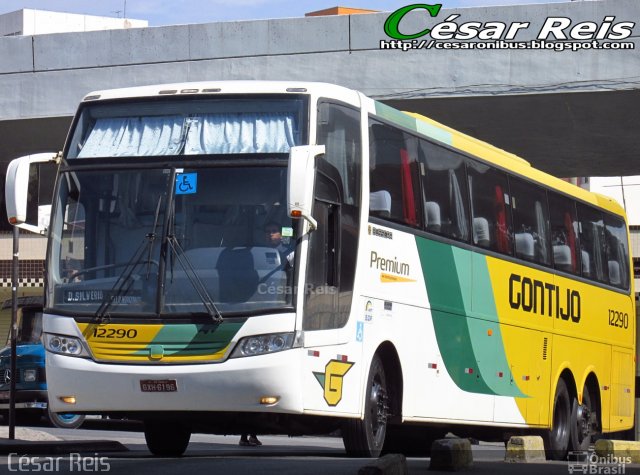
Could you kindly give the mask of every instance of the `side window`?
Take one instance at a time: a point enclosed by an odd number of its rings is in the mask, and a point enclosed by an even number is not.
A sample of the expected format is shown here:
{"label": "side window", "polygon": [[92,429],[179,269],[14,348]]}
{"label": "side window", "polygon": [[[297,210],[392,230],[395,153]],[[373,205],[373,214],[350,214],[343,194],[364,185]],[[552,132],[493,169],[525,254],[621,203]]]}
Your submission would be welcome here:
{"label": "side window", "polygon": [[414,227],[422,226],[421,206],[418,200],[419,192],[419,178],[417,156],[418,143],[417,139],[393,127],[374,121],[370,121],[370,212],[372,216],[377,216]]}
{"label": "side window", "polygon": [[361,145],[360,114],[357,110],[342,105],[325,102],[320,102],[318,106],[318,120],[317,143],[326,147],[326,152],[324,158],[335,170],[336,178],[341,185],[341,202],[350,205],[359,206],[359,188]]}
{"label": "side window", "polygon": [[556,269],[574,274],[580,274],[580,264],[581,254],[578,239],[578,224],[575,205],[575,201],[552,192],[548,194],[551,229],[551,238],[554,267]]}
{"label": "side window", "polygon": [[512,242],[511,215],[507,177],[505,173],[478,162],[469,161],[467,167],[472,219],[472,235],[473,243],[481,247],[489,249],[506,254],[512,254],[513,249]]}
{"label": "side window", "polygon": [[76,273],[81,270],[92,265],[86,261],[89,256],[85,255],[85,249],[82,243],[84,243],[86,230],[85,222],[86,216],[84,204],[77,200],[79,193],[70,193],[64,212],[65,221],[60,242],[61,246],[59,252],[60,261],[61,277],[67,281],[77,280]]}
{"label": "side window", "polygon": [[607,259],[607,265],[610,284],[625,289],[629,289],[629,255],[626,226],[622,219],[605,214],[605,244]]}
{"label": "side window", "polygon": [[510,177],[511,209],[512,207],[515,253],[516,257],[546,265],[550,264],[549,227],[549,222],[546,191],[540,187],[517,178]]}
{"label": "side window", "polygon": [[582,276],[602,282],[608,282],[608,272],[605,248],[605,237],[603,217],[603,212],[582,204],[577,204],[580,242],[582,268]]}
{"label": "side window", "polygon": [[420,160],[424,170],[422,178],[424,196],[423,201],[425,215],[424,220],[427,231],[446,236],[457,240],[468,241],[470,232],[469,231],[468,191],[466,178],[465,161],[462,156],[454,152],[426,141],[420,141]]}

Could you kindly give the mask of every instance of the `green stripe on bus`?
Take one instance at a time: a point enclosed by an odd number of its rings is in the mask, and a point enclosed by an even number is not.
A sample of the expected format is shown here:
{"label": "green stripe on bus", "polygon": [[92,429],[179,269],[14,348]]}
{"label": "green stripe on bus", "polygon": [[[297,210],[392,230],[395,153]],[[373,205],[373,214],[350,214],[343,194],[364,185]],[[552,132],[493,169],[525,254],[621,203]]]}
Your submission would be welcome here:
{"label": "green stripe on bus", "polygon": [[484,381],[478,367],[467,322],[466,315],[464,290],[459,277],[472,274],[469,265],[464,266],[465,260],[461,254],[451,246],[422,238],[416,237],[417,245],[431,306],[431,313],[439,350],[448,373],[459,388],[473,393],[495,394]]}
{"label": "green stripe on bus", "polygon": [[474,318],[467,319],[472,339],[473,348],[478,362],[479,369],[488,385],[499,395],[517,397],[527,397],[519,389],[516,382],[511,381],[510,365],[508,361],[500,328],[491,280],[487,264],[487,256],[471,252],[473,272],[473,294],[472,299],[473,303],[472,314]]}
{"label": "green stripe on bus", "polygon": [[451,133],[427,122],[417,119],[398,110],[376,101],[375,106],[377,115],[400,126],[419,133],[448,145],[452,145],[453,141],[453,137]]}
{"label": "green stripe on bus", "polygon": [[412,117],[382,103],[375,101],[376,114],[382,118],[413,131],[417,131],[416,119]]}
{"label": "green stripe on bus", "polygon": [[432,124],[416,119],[417,131],[422,134],[435,140],[437,140],[448,145],[452,145],[453,141],[452,134]]}
{"label": "green stripe on bus", "polygon": [[200,356],[210,354],[214,354],[227,346],[243,324],[243,322],[224,323],[216,327],[216,325],[191,325],[169,324],[164,326],[158,333],[148,347],[135,353],[135,355],[147,355],[151,346],[162,345],[166,356]]}
{"label": "green stripe on bus", "polygon": [[[499,325],[493,293],[485,257],[456,247],[422,238],[415,237],[425,278],[436,338],[445,367],[456,385],[463,390],[478,393],[517,397],[524,396],[516,385],[511,382],[510,373]],[[477,309],[484,318],[473,318]]]}

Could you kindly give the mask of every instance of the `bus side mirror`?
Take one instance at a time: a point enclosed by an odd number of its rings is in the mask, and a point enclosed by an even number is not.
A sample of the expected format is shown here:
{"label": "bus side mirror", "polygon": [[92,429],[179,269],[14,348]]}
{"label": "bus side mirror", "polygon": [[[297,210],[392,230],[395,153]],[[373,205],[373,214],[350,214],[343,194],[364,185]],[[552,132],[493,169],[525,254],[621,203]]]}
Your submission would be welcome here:
{"label": "bus side mirror", "polygon": [[317,222],[312,216],[314,189],[316,170],[315,157],[325,153],[325,145],[320,146],[299,146],[290,148],[288,172],[288,194],[287,207],[288,215],[292,218],[303,218],[308,222],[312,230],[317,229]]}
{"label": "bus side mirror", "polygon": [[[8,219],[10,224],[25,230],[40,234],[45,234],[48,226],[48,215],[50,215],[50,205],[38,206],[38,164],[48,162],[55,163],[57,154],[53,153],[42,153],[20,157],[11,161],[7,169],[5,185],[5,200]],[[37,213],[27,213],[33,209],[37,209]],[[47,214],[47,216],[38,216],[38,214]]]}

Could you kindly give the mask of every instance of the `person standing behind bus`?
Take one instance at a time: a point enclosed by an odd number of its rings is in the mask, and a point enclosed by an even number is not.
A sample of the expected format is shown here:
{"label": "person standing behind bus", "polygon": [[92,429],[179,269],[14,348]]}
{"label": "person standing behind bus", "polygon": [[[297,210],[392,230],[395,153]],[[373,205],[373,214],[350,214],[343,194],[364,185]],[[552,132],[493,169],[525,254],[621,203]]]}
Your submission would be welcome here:
{"label": "person standing behind bus", "polygon": [[261,446],[262,444],[258,439],[256,435],[257,434],[253,434],[243,433],[239,442],[240,447],[241,446]]}

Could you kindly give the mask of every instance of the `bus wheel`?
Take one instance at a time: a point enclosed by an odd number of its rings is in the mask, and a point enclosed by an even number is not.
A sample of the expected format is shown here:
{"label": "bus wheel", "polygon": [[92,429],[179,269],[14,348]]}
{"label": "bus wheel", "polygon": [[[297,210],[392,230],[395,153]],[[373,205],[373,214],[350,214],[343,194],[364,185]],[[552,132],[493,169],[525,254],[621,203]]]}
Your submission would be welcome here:
{"label": "bus wheel", "polygon": [[594,408],[591,395],[588,388],[586,386],[583,391],[583,402],[581,406],[575,397],[572,404],[571,421],[571,450],[578,451],[587,451],[591,442],[592,429],[591,421]]}
{"label": "bus wheel", "polygon": [[146,443],[149,450],[153,455],[158,456],[179,457],[183,455],[189,443],[191,432],[189,428],[180,424],[170,424],[164,421],[158,421],[148,420],[144,422],[144,431]]}
{"label": "bus wheel", "polygon": [[571,407],[569,393],[564,379],[559,379],[556,390],[554,400],[553,419],[552,428],[544,434],[545,449],[547,458],[553,460],[565,460],[567,455],[570,440],[571,414]]}
{"label": "bus wheel", "polygon": [[363,420],[351,419],[346,422],[343,429],[343,442],[348,455],[359,457],[378,457],[382,450],[385,438],[388,413],[387,384],[384,369],[380,357],[376,354],[372,361],[366,386],[364,416]]}
{"label": "bus wheel", "polygon": [[59,428],[74,429],[79,428],[85,420],[85,416],[83,415],[64,413],[58,413],[52,412],[50,408],[48,408],[47,413],[47,418],[52,425]]}

